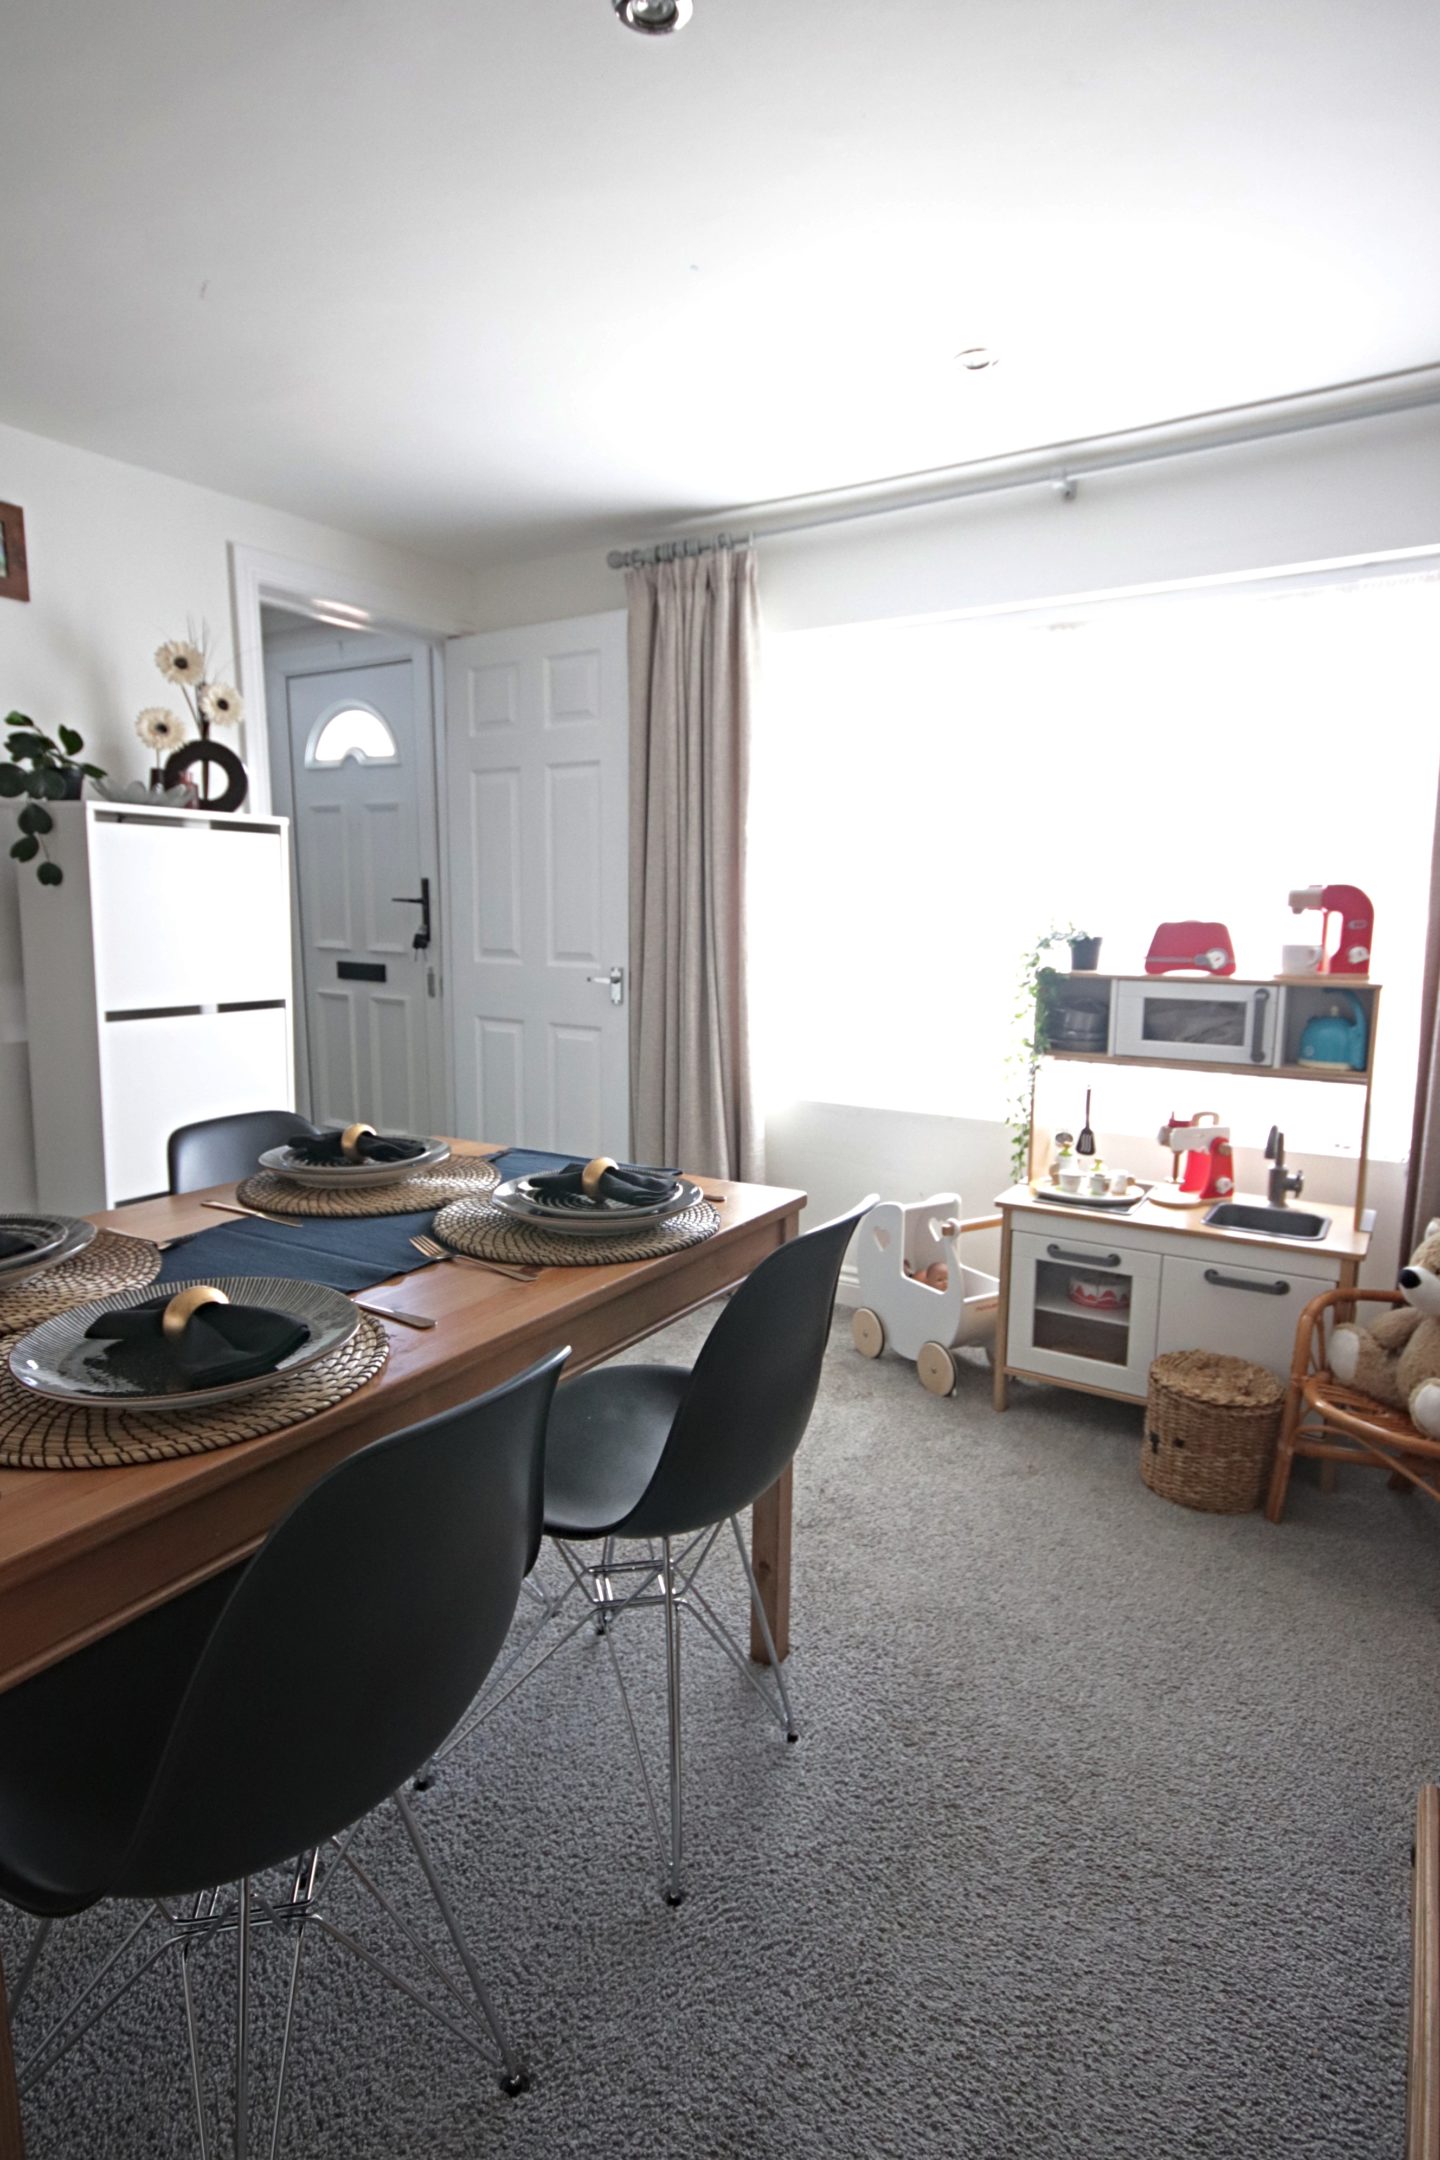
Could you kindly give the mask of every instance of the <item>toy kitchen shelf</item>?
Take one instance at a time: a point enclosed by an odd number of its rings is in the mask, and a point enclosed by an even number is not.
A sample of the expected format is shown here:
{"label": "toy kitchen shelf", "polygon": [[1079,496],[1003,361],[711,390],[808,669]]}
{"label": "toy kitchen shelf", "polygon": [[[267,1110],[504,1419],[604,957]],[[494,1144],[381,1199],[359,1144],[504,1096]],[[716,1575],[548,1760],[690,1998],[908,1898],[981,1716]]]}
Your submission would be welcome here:
{"label": "toy kitchen shelf", "polygon": [[[1029,1179],[997,1198],[1003,1224],[994,1398],[997,1410],[1007,1407],[1009,1380],[1018,1376],[1142,1404],[1153,1357],[1171,1348],[1215,1349],[1253,1359],[1284,1379],[1290,1371],[1296,1323],[1305,1304],[1324,1291],[1354,1286],[1370,1241],[1363,1208],[1379,987],[1366,978],[1312,975],[1283,978],[1103,975],[1075,972],[1041,977],[1049,1042],[1041,1062],[1167,1068],[1192,1079],[1213,1074],[1347,1086],[1360,1123],[1354,1204],[1323,1207],[1331,1225],[1324,1239],[1281,1236],[1205,1224],[1205,1204],[1182,1210],[1143,1199],[1126,1211],[1038,1200],[1033,1186],[1038,1164],[1051,1145],[1034,1115],[1041,1072],[1033,1090]],[[1348,1052],[1364,1059],[1358,1068],[1299,1063],[1300,1042],[1308,1024],[1339,1006],[1353,1024],[1358,1009],[1364,1040],[1352,1035]]]}

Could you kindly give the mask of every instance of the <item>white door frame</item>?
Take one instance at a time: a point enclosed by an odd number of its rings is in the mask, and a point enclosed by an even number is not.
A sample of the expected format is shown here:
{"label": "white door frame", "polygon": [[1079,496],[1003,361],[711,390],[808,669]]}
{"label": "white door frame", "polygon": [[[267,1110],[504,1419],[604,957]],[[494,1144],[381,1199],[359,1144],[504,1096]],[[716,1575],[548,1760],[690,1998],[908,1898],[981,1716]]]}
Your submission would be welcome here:
{"label": "white door frame", "polygon": [[[269,815],[274,799],[270,717],[267,710],[262,608],[268,602],[333,629],[375,630],[432,642],[431,681],[440,896],[437,958],[443,995],[451,979],[451,924],[447,820],[438,816],[438,806],[446,801],[446,772],[443,650],[436,641],[468,632],[473,626],[376,580],[231,542],[229,552],[237,685],[246,703],[241,743],[250,783],[250,808]],[[444,1015],[446,1043],[440,1071],[444,1130],[454,1130],[453,1032],[447,999]],[[308,1090],[308,1035],[297,1032],[297,1080]],[[291,878],[293,952],[298,956],[298,873]],[[304,1030],[303,997],[296,1000],[297,1027]]]}
{"label": "white door frame", "polygon": [[[270,814],[274,795],[266,704],[262,608],[268,602],[336,629],[387,631],[432,640],[466,633],[473,627],[449,612],[414,602],[409,595],[371,579],[275,555],[232,541],[229,548],[237,678],[247,710],[241,740],[250,782],[250,807],[260,814]],[[443,741],[442,707],[437,708],[437,744]]]}

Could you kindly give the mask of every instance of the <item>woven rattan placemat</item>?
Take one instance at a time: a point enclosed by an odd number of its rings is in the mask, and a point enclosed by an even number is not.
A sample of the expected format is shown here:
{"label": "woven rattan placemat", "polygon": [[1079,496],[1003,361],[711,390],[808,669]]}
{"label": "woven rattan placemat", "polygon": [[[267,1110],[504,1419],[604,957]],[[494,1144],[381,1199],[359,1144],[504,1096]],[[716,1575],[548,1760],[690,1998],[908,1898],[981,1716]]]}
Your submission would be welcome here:
{"label": "woven rattan placemat", "polygon": [[477,1196],[495,1189],[500,1175],[485,1157],[460,1156],[391,1185],[384,1184],[354,1191],[322,1189],[297,1185],[269,1172],[257,1172],[238,1184],[237,1199],[241,1204],[280,1214],[317,1218],[372,1217],[440,1209],[448,1203]]}
{"label": "woven rattan placemat", "polygon": [[0,1289],[0,1338],[25,1332],[77,1304],[149,1283],[159,1274],[162,1258],[160,1249],[150,1241],[101,1229],[87,1248],[70,1259],[30,1275],[9,1290]]}
{"label": "woven rattan placemat", "polygon": [[485,1200],[468,1199],[448,1206],[437,1216],[433,1228],[435,1238],[457,1252],[475,1258],[543,1266],[594,1266],[653,1259],[687,1248],[712,1236],[721,1227],[717,1211],[705,1201],[672,1215],[659,1225],[613,1236],[582,1236],[535,1228],[508,1215]]}
{"label": "woven rattan placemat", "polygon": [[90,1409],[49,1401],[18,1384],[5,1364],[0,1370],[0,1467],[36,1469],[90,1469],[158,1462],[217,1450],[295,1425],[339,1403],[382,1370],[389,1353],[388,1337],[379,1322],[361,1314],[357,1331],[342,1348],[292,1376],[242,1398],[205,1405],[202,1397],[190,1396],[175,1410]]}

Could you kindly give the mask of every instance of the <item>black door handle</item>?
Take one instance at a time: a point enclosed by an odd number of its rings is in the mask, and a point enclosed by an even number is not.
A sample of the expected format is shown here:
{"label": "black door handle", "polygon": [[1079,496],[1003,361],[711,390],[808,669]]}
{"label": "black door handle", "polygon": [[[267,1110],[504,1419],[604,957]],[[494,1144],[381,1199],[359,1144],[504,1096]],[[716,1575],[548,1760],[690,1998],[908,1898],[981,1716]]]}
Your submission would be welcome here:
{"label": "black door handle", "polygon": [[1103,1268],[1114,1268],[1122,1265],[1122,1255],[1114,1253],[1102,1256],[1066,1248],[1056,1243],[1046,1245],[1049,1258]]}
{"label": "black door handle", "polygon": [[419,951],[428,949],[432,941],[431,900],[431,880],[427,877],[421,877],[421,894],[414,896],[392,896],[392,904],[418,905],[422,911],[421,924],[412,941],[413,949]]}
{"label": "black door handle", "polygon": [[1253,1014],[1249,1058],[1252,1063],[1262,1063],[1266,1061],[1263,1045],[1263,1027],[1266,1008],[1270,995],[1269,990],[1262,987],[1252,992]]}
{"label": "black door handle", "polygon": [[1204,1279],[1211,1285],[1275,1296],[1288,1295],[1292,1286],[1287,1280],[1279,1279],[1269,1282],[1255,1281],[1222,1272],[1218,1269],[1211,1267],[1204,1270]]}

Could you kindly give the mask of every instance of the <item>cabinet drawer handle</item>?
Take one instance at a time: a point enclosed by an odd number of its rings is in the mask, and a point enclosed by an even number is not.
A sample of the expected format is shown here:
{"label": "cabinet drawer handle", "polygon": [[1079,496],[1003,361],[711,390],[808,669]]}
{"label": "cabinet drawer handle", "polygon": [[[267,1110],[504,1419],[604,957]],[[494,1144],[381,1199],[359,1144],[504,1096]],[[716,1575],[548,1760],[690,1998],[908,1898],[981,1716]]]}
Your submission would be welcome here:
{"label": "cabinet drawer handle", "polygon": [[1209,1266],[1204,1272],[1206,1282],[1215,1286],[1276,1296],[1289,1295],[1291,1284],[1283,1279],[1268,1282],[1254,1281],[1226,1273]]}
{"label": "cabinet drawer handle", "polygon": [[1052,1242],[1047,1245],[1047,1254],[1051,1259],[1078,1263],[1101,1268],[1119,1267],[1122,1263],[1122,1256],[1117,1253],[1099,1255],[1086,1251],[1067,1248]]}

